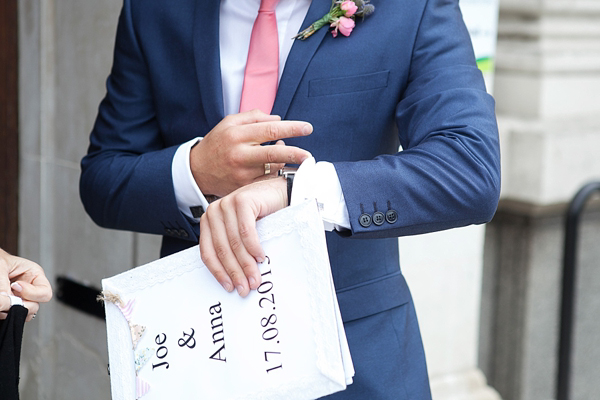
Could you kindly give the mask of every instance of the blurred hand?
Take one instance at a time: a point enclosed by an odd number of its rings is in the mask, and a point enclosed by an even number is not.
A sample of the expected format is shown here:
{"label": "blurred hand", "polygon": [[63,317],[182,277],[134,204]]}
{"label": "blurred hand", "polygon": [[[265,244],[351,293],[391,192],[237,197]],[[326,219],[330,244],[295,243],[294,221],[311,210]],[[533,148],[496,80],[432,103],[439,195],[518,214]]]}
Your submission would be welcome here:
{"label": "blurred hand", "polygon": [[199,242],[202,260],[219,283],[230,293],[235,288],[242,297],[246,296],[251,289],[256,289],[261,284],[261,277],[257,264],[265,260],[265,254],[260,244],[256,227],[256,221],[287,206],[287,186],[285,178],[276,178],[247,185],[210,204],[200,221],[200,235]]}
{"label": "blurred hand", "polygon": [[[247,184],[275,177],[277,171],[287,163],[299,164],[311,155],[308,151],[292,146],[286,146],[281,139],[305,136],[312,133],[312,124],[300,121],[281,121],[280,117],[266,114],[257,109],[246,112],[227,116],[197,144],[190,151],[190,164],[193,176],[202,193],[222,197]],[[271,174],[265,175],[265,163],[270,163]],[[268,142],[277,142],[277,145],[260,145]]]}
{"label": "blurred hand", "polygon": [[48,280],[42,268],[36,263],[26,259],[9,254],[0,248],[0,319],[6,319],[7,313],[10,308],[10,301],[9,294],[23,298],[24,305],[28,310],[28,316],[26,320],[29,322],[38,311],[40,302],[48,302],[52,297],[52,289]]}

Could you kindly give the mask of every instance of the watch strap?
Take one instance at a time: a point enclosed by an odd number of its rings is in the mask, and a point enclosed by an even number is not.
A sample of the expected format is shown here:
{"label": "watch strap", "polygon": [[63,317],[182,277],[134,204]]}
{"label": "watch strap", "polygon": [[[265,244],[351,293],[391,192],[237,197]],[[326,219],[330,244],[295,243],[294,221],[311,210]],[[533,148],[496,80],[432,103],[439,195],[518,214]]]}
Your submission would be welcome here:
{"label": "watch strap", "polygon": [[288,206],[292,203],[291,202],[292,190],[295,173],[291,173],[293,174],[288,174],[285,176],[287,184],[287,188]]}
{"label": "watch strap", "polygon": [[284,177],[286,180],[287,185],[288,207],[291,203],[291,199],[293,183],[295,175],[298,169],[299,168],[285,167],[278,171],[277,175],[280,176]]}

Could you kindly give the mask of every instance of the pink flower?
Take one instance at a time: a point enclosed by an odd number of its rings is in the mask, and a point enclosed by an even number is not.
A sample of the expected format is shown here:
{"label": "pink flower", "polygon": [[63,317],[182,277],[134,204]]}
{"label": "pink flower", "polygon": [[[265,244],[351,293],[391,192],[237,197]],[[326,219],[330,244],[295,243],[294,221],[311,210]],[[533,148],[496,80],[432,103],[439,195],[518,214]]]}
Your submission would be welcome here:
{"label": "pink flower", "polygon": [[358,8],[354,2],[355,1],[348,0],[341,3],[340,9],[345,11],[345,17],[350,17],[355,14]]}
{"label": "pink flower", "polygon": [[345,36],[349,36],[355,26],[355,22],[351,18],[341,17],[340,18],[331,23],[330,27],[335,28],[332,32],[333,37],[337,37],[338,29],[341,34]]}

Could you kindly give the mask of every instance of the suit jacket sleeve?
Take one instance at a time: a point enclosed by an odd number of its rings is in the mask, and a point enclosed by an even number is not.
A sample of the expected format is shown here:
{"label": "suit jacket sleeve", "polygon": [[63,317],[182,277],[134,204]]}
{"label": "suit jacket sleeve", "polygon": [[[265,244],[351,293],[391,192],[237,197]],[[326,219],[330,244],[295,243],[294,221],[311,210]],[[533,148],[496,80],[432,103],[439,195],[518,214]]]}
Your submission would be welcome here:
{"label": "suit jacket sleeve", "polygon": [[160,131],[155,110],[155,103],[147,66],[133,26],[129,1],[125,1],[118,25],[113,67],[107,82],[107,93],[99,108],[97,119],[91,135],[89,149],[81,164],[80,195],[86,211],[97,224],[103,227],[166,235],[191,240],[197,239],[197,230],[178,209],[172,184],[171,165],[177,145],[168,145]]}
{"label": "suit jacket sleeve", "polygon": [[[403,151],[393,155],[382,155],[372,160],[335,163],[349,213],[352,236],[369,238],[411,235],[489,221],[496,211],[500,188],[500,161],[498,135],[493,98],[486,93],[481,73],[476,67],[471,43],[455,0],[427,1],[415,40],[407,85],[396,108],[395,119]],[[398,218],[393,224],[387,221],[380,225],[359,223],[362,213],[371,216],[377,211],[385,213],[389,210],[396,210]]]}

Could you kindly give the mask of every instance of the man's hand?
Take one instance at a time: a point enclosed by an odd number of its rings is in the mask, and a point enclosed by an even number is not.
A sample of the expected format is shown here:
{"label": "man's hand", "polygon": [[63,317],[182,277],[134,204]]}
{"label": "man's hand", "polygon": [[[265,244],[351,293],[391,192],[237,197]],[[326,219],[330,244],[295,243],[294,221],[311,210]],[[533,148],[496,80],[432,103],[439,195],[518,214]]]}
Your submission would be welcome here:
{"label": "man's hand", "polygon": [[[312,127],[309,123],[300,121],[281,121],[280,117],[266,114],[257,110],[227,116],[197,144],[190,151],[190,164],[193,176],[202,193],[222,197],[250,183],[274,177],[277,170],[283,167],[286,163],[293,164],[299,164],[312,155],[307,151],[296,147],[284,145],[282,139],[309,135],[312,131]],[[265,166],[269,162],[271,174],[265,176]],[[277,142],[278,145],[260,145],[268,142]]]}
{"label": "man's hand", "polygon": [[273,213],[288,205],[286,180],[282,178],[276,178],[247,185],[211,204],[200,220],[200,237],[199,242],[202,259],[210,271],[220,284],[229,292],[235,288],[242,297],[246,296],[251,289],[256,289],[261,284],[261,277],[257,264],[265,260],[265,254],[260,244],[256,227],[256,220]]}
{"label": "man's hand", "polygon": [[42,268],[36,263],[23,258],[12,256],[0,248],[0,319],[6,319],[6,313],[10,308],[10,300],[9,295],[14,295],[22,298],[24,302],[24,306],[28,309],[28,316],[26,320],[29,322],[38,311],[40,302],[48,302],[52,297],[52,290],[49,282]]}

